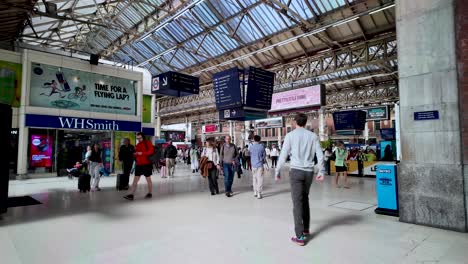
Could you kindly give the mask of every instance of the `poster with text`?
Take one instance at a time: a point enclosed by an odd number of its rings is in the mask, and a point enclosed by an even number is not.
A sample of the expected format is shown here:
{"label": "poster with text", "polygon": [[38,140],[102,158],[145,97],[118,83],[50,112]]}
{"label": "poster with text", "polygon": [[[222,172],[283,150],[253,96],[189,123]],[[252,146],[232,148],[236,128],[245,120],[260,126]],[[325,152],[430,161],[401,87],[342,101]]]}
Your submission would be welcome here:
{"label": "poster with text", "polygon": [[13,107],[20,107],[21,93],[22,68],[21,64],[14,63],[0,60],[0,103],[10,105]]}
{"label": "poster with text", "polygon": [[146,95],[144,95],[143,98],[143,123],[151,123],[152,119],[151,110],[152,96]]}
{"label": "poster with text", "polygon": [[30,147],[30,166],[36,168],[51,167],[52,165],[53,138],[52,136],[42,135],[31,135],[31,141],[29,145]]}
{"label": "poster with text", "polygon": [[46,107],[96,112],[132,115],[136,115],[136,81],[110,76],[98,74],[44,64],[32,63],[30,86],[31,87],[30,102],[30,106]]}
{"label": "poster with text", "polygon": [[118,158],[119,156],[120,147],[124,144],[124,139],[127,138],[130,140],[130,144],[134,146],[135,146],[136,136],[135,132],[125,132],[115,131],[114,134],[114,145],[113,143],[114,149],[114,170],[115,172],[123,170],[122,169],[122,165]]}

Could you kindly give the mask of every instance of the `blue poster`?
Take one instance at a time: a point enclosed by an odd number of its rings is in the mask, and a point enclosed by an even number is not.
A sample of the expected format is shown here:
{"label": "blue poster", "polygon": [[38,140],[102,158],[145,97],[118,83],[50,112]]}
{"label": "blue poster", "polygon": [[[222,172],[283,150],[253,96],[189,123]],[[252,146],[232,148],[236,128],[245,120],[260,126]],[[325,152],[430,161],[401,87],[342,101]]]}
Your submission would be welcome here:
{"label": "blue poster", "polygon": [[398,210],[397,191],[396,165],[377,165],[376,179],[376,183],[378,204],[378,209],[393,210]]}

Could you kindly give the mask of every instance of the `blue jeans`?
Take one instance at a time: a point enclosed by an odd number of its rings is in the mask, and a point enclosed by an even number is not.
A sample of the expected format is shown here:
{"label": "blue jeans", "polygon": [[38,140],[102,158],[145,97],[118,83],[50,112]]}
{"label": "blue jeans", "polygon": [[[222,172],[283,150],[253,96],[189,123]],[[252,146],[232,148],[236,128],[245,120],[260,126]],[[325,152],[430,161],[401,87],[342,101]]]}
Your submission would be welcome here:
{"label": "blue jeans", "polygon": [[232,168],[232,164],[223,164],[224,180],[225,188],[225,192],[232,192],[232,187],[234,176],[234,172]]}

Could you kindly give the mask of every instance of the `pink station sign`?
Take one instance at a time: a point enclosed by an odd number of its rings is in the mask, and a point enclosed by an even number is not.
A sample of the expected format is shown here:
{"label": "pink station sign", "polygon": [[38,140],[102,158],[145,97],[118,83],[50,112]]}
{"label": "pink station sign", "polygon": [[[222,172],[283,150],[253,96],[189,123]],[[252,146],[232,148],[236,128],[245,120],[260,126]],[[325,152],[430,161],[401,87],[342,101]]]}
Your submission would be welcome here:
{"label": "pink station sign", "polygon": [[273,94],[272,101],[271,111],[287,110],[288,109],[301,108],[315,106],[320,106],[322,103],[322,90],[323,90],[321,85],[312,86],[293,90]]}

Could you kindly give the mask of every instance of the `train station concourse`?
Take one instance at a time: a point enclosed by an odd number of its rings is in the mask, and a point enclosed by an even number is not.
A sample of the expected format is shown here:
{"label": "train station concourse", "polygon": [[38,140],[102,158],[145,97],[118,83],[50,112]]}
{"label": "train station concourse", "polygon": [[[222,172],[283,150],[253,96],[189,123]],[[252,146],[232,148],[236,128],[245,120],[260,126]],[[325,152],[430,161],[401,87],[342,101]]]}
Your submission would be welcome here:
{"label": "train station concourse", "polygon": [[0,264],[97,263],[254,263],[433,263],[468,264],[468,29],[468,1],[462,0],[5,0],[0,2],[0,144]]}

